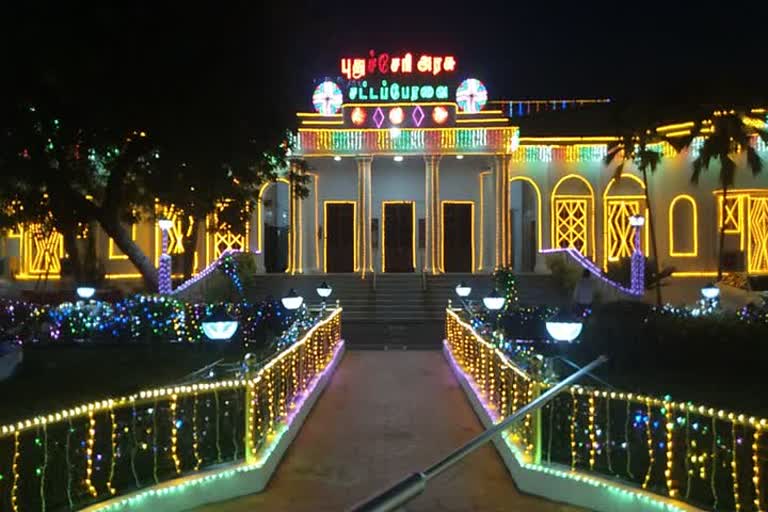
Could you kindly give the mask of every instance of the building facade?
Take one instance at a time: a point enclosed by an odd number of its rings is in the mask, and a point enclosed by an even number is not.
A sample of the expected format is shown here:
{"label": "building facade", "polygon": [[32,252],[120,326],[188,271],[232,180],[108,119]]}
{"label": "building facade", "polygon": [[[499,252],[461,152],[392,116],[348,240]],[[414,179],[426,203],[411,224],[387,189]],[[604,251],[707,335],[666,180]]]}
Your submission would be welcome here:
{"label": "building facade", "polygon": [[[340,59],[340,78],[320,82],[312,97],[313,111],[298,113],[299,125],[293,141],[293,157],[306,160],[309,170],[309,196],[301,201],[293,196],[288,180],[265,184],[249,225],[212,229],[217,219],[207,219],[199,238],[195,270],[201,270],[227,249],[250,250],[257,255],[259,272],[320,273],[355,272],[365,277],[374,272],[481,273],[506,265],[520,272],[547,272],[543,249],[574,247],[603,268],[632,254],[631,214],[648,215],[644,189],[649,187],[660,265],[674,267],[678,275],[710,275],[716,272],[722,196],[716,161],[697,184],[691,184],[691,163],[703,141],[697,138],[689,149],[678,154],[666,142],[655,147],[663,156],[660,168],[645,180],[631,164],[618,181],[614,177],[615,166],[603,163],[609,145],[616,140],[608,128],[560,129],[555,121],[548,129],[525,130],[536,116],[587,117],[605,106],[605,100],[491,101],[483,82],[466,76],[452,55],[372,54]],[[741,165],[725,205],[726,261],[728,269],[768,275],[768,173],[755,176]],[[56,278],[63,249],[59,234],[36,234],[34,225],[6,235],[2,245],[17,279],[38,279],[41,273]],[[104,233],[94,233],[110,279],[134,279],[140,276]],[[133,238],[158,261],[162,234],[155,225],[131,226]],[[693,124],[684,120],[656,129],[669,136],[685,135]],[[169,233],[169,253],[176,255],[183,251],[180,222]],[[753,142],[762,158],[768,157],[768,149],[757,139]],[[642,243],[647,254],[650,241],[646,222]],[[184,214],[169,207],[164,213],[173,220]]]}

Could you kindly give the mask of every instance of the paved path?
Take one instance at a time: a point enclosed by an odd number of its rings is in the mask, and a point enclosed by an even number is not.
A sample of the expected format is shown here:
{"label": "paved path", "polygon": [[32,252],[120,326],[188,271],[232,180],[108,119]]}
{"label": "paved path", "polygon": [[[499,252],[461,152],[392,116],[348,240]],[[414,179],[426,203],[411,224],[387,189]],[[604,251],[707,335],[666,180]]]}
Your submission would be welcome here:
{"label": "paved path", "polygon": [[[349,351],[345,356],[329,386],[316,404],[265,491],[261,493],[201,508],[199,512],[270,511],[341,511],[418,469],[422,469],[481,431],[481,426],[440,351]],[[426,492],[408,505],[407,511],[483,511],[570,512],[576,509],[518,493],[503,463],[492,445],[487,445],[471,455],[461,464],[433,481]]]}

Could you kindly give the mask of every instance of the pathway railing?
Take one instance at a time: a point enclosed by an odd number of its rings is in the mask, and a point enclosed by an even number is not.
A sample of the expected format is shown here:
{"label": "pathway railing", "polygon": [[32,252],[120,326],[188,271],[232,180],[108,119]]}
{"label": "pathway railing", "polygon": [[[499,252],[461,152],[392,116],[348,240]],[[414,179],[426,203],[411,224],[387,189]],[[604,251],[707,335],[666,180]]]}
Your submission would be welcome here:
{"label": "pathway railing", "polygon": [[[689,505],[707,509],[753,511],[768,509],[768,480],[764,477],[768,460],[768,420],[733,412],[666,399],[585,386],[572,386],[543,407],[539,415],[528,416],[507,436],[507,444],[524,467],[569,479],[592,481],[596,487],[616,484],[617,494],[635,493],[635,497],[664,509],[690,509]],[[474,385],[474,391],[496,423],[537,397],[548,385],[534,374],[525,372],[513,364],[501,351],[485,340],[455,311],[448,309],[446,315],[446,346],[457,366]]]}
{"label": "pathway railing", "polygon": [[552,249],[546,249],[539,251],[545,255],[560,255],[564,258],[568,259],[583,269],[588,270],[591,274],[597,278],[595,282],[604,300],[636,299],[643,294],[637,293],[630,288],[608,278],[604,275],[598,266],[576,249],[572,248],[556,248]]}
{"label": "pathway railing", "polygon": [[[145,390],[130,396],[111,398],[53,412],[0,427],[0,510],[18,511],[58,509],[78,509],[131,492],[123,504],[112,501],[110,508],[129,507],[132,500],[140,500],[152,493],[169,492],[174,488],[153,489],[157,484],[225,464],[240,463],[235,471],[245,471],[263,464],[315,381],[329,365],[341,346],[341,308],[335,308],[319,321],[294,343],[261,368],[254,369],[237,379]],[[225,477],[229,473],[221,472],[215,478]]]}

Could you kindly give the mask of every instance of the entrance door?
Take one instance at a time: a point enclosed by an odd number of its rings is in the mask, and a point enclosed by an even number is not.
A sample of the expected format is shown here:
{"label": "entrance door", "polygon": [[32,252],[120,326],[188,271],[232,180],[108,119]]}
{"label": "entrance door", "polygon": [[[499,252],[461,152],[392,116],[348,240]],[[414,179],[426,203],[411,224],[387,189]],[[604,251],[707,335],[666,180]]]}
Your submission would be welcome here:
{"label": "entrance door", "polygon": [[414,247],[413,243],[414,233],[414,202],[398,202],[390,203],[384,202],[383,207],[383,256],[382,267],[384,272],[414,272]]}
{"label": "entrance door", "polygon": [[473,271],[474,264],[473,259],[473,202],[444,202],[443,207],[443,271],[448,272],[462,272],[469,273]]}
{"label": "entrance door", "polygon": [[355,214],[355,202],[343,202],[341,203],[326,203],[324,227],[325,233],[325,271],[338,273],[345,272],[354,272],[355,260],[354,234]]}

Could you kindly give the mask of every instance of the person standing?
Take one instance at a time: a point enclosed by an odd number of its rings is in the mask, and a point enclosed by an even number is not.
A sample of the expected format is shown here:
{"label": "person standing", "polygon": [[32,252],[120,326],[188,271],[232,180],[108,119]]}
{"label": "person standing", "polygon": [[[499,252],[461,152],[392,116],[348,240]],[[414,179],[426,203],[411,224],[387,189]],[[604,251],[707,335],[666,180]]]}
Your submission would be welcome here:
{"label": "person standing", "polygon": [[591,273],[588,269],[584,269],[581,278],[577,283],[573,295],[573,299],[574,309],[581,314],[587,309],[591,309],[594,298],[594,283],[591,277]]}

